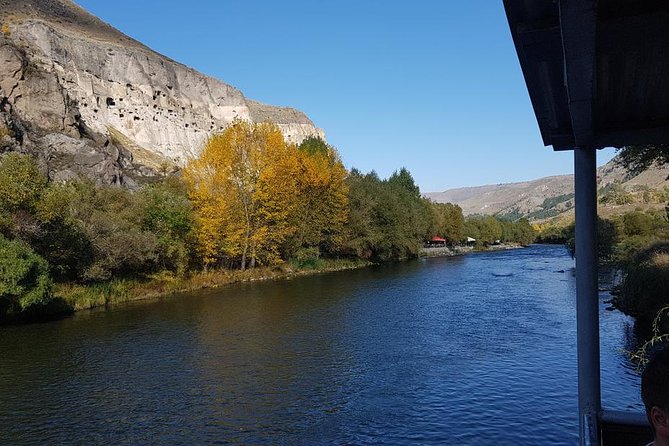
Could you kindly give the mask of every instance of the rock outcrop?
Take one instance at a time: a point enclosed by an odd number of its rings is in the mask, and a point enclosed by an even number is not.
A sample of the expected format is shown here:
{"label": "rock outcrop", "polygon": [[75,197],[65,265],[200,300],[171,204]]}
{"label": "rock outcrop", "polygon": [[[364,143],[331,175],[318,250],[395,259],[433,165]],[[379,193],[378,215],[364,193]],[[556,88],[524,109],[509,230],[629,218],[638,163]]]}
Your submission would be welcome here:
{"label": "rock outcrop", "polygon": [[211,134],[222,130],[235,118],[256,122],[271,121],[278,125],[289,142],[299,143],[308,136],[325,136],[302,112],[289,108],[271,106],[249,100],[236,88],[200,73],[153,51],[109,26],[68,0],[0,0],[0,19],[2,26],[0,37],[0,151],[17,150],[36,155],[54,180],[83,174],[103,183],[133,184],[179,167],[198,152]]}

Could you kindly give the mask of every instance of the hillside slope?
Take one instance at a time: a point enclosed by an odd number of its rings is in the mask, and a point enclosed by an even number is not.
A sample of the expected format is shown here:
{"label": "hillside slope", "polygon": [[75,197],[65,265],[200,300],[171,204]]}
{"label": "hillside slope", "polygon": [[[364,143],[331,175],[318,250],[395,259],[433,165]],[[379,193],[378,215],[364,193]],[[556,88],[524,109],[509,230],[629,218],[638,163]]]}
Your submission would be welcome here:
{"label": "hillside slope", "polygon": [[[523,182],[451,189],[446,191],[424,194],[429,198],[437,202],[451,202],[461,206],[465,215],[477,214],[507,216],[511,218],[526,217],[533,221],[538,221],[557,218],[568,218],[573,215],[573,175],[562,175],[542,178],[530,181]],[[615,163],[615,158],[598,169],[598,186],[600,190],[600,214],[605,215],[620,213],[637,208],[664,208],[664,199],[661,193],[668,185],[669,168],[652,168],[634,177]]]}
{"label": "hillside slope", "polygon": [[[64,179],[82,173],[104,183],[124,183],[131,175],[140,182],[142,176],[150,176],[160,164],[166,169],[181,165],[200,150],[205,140],[237,118],[256,122],[270,120],[278,124],[288,141],[298,143],[308,136],[325,136],[303,112],[285,107],[276,107],[249,100],[237,89],[159,54],[100,20],[69,0],[0,0],[0,21],[2,25],[0,36],[0,151],[17,150],[37,155],[52,179]],[[143,160],[151,160],[140,169],[137,165]]]}

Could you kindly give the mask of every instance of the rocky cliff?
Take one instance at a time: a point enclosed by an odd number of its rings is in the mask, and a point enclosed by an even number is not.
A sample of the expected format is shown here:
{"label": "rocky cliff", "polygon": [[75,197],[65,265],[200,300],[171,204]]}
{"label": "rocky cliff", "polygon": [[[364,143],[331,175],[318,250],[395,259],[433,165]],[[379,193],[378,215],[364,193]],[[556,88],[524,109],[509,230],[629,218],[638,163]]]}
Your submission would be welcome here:
{"label": "rocky cliff", "polygon": [[325,136],[302,112],[289,108],[272,106],[249,100],[237,89],[185,66],[155,52],[99,20],[69,0],[0,0],[0,20],[2,27],[0,38],[0,151],[16,150],[35,154],[52,179],[60,180],[83,174],[103,183],[132,185],[136,182],[179,167],[190,157],[196,155],[210,134],[220,131],[235,118],[256,122],[271,121],[279,125],[288,141],[298,143],[308,136]]}

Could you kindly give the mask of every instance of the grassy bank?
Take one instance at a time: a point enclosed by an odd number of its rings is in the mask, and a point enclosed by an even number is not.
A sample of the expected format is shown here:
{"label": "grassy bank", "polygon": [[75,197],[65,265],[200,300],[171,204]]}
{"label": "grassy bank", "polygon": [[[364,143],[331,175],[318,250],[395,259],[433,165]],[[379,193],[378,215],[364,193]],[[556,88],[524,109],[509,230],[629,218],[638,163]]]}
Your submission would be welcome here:
{"label": "grassy bank", "polygon": [[255,268],[244,271],[220,269],[193,273],[184,277],[180,277],[167,273],[152,275],[142,279],[114,279],[109,282],[88,285],[72,284],[61,284],[57,285],[54,293],[69,311],[77,311],[135,301],[159,298],[170,295],[217,287],[228,284],[253,281],[283,279],[326,272],[354,269],[371,265],[369,261],[337,259],[338,260],[319,260],[317,264],[301,266],[286,264],[277,267]]}

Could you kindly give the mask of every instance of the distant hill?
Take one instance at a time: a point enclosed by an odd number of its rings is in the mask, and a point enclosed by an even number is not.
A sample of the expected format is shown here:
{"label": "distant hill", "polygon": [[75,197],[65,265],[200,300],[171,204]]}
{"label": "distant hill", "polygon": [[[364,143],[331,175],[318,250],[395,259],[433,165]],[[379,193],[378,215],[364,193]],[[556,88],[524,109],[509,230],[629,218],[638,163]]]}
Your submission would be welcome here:
{"label": "distant hill", "polygon": [[[449,202],[457,204],[462,208],[465,215],[477,214],[505,216],[513,219],[523,217],[536,221],[573,218],[574,192],[573,175],[561,175],[541,178],[532,181],[451,189],[441,192],[428,193],[424,195],[437,202]],[[599,212],[603,216],[621,213],[638,208],[663,208],[669,198],[669,168],[660,168],[654,167],[639,175],[633,176],[617,164],[615,158],[598,169],[598,180],[600,207]]]}

